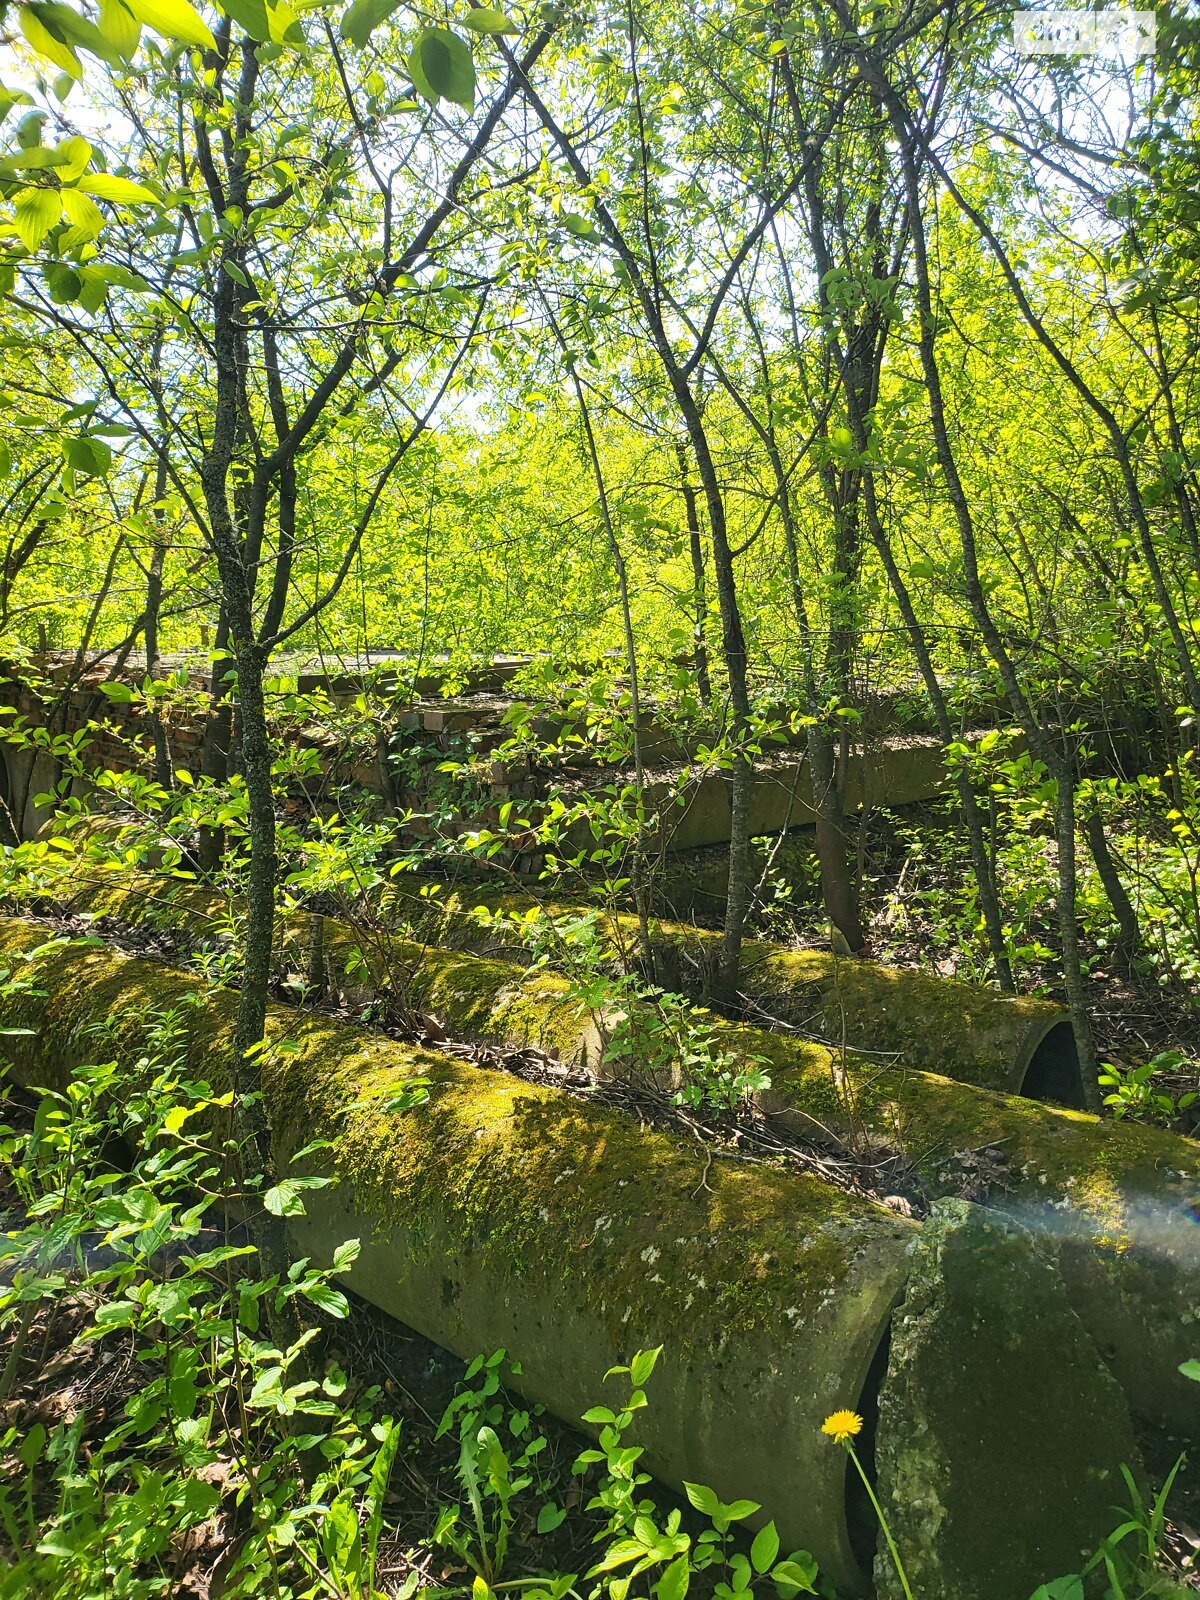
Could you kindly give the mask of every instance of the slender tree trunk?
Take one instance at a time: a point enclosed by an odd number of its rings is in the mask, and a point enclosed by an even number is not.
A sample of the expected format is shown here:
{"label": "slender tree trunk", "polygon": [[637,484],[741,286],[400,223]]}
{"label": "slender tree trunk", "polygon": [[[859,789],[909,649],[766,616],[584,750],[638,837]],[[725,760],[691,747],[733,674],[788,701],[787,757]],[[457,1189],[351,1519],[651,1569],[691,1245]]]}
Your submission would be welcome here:
{"label": "slender tree trunk", "polygon": [[[147,677],[153,682],[159,670],[159,625],[163,593],[163,576],[166,553],[166,524],[162,509],[162,503],[167,487],[167,463],[165,455],[160,452],[156,466],[154,490],[155,502],[152,511],[154,542],[147,573],[147,594],[144,625]],[[166,733],[158,706],[154,701],[150,714],[150,725],[154,751],[155,780],[165,789],[171,789],[173,782],[172,766]]]}
{"label": "slender tree trunk", "polygon": [[690,480],[686,447],[683,443],[676,443],[675,450],[687,522],[694,597],[693,652],[699,697],[705,708],[711,704],[712,696],[707,635],[706,569],[696,492]]}
{"label": "slender tree trunk", "polygon": [[1104,820],[1094,799],[1089,796],[1083,807],[1082,828],[1091,855],[1117,921],[1119,933],[1116,948],[1118,961],[1126,972],[1132,972],[1141,941],[1141,936],[1137,916],[1109,848]]}
{"label": "slender tree trunk", "polygon": [[[222,601],[215,631],[207,714],[204,725],[200,754],[200,771],[212,784],[223,784],[229,776],[232,739],[233,707],[225,677],[229,669],[228,653],[230,641],[227,607]],[[219,867],[225,846],[225,836],[222,828],[205,824],[200,829],[198,860],[202,872],[214,873]]]}

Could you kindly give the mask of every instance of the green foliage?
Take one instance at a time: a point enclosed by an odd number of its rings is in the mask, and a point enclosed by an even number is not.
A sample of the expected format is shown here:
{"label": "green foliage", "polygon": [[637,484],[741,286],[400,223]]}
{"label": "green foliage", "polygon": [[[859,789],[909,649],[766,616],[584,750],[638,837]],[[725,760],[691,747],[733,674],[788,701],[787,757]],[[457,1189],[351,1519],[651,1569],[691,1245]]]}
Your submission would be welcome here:
{"label": "green foliage", "polygon": [[[348,1314],[345,1298],[330,1282],[355,1259],[357,1241],[341,1246],[327,1271],[297,1260],[282,1275],[260,1271],[254,1244],[213,1225],[231,1199],[252,1212],[258,1202],[253,1183],[233,1189],[226,1173],[231,1096],[179,1077],[174,1046],[189,1019],[179,1010],[156,1018],[152,1049],[129,1084],[110,1063],[82,1069],[62,1090],[43,1090],[31,1127],[0,1129],[6,1162],[28,1218],[6,1234],[0,1322],[16,1335],[5,1385],[10,1387],[29,1358],[22,1336],[40,1307],[67,1294],[91,1309],[80,1336],[104,1346],[120,1340],[133,1348],[143,1379],[105,1436],[81,1454],[85,1415],[34,1430],[22,1443],[10,1428],[2,1447],[19,1455],[26,1479],[0,1489],[0,1519],[14,1557],[0,1584],[5,1595],[174,1594],[173,1555],[179,1540],[211,1518],[222,1495],[211,1472],[223,1463],[246,1502],[253,1535],[229,1566],[230,1595],[250,1595],[279,1584],[293,1556],[312,1568],[315,1550],[342,1583],[295,1591],[368,1600],[382,1486],[396,1444],[386,1425],[372,1443],[370,1409],[347,1410],[335,1402],[337,1381],[310,1375],[307,1352],[315,1330],[303,1329],[295,1313],[306,1303],[337,1319]],[[306,1508],[297,1467],[311,1456],[319,1462],[312,1485],[320,1516]],[[105,1153],[118,1145],[135,1153],[127,1173],[111,1167]],[[288,1179],[288,1209],[295,1211],[310,1180]],[[282,1344],[272,1334],[286,1326],[296,1335]]]}
{"label": "green foliage", "polygon": [[605,1037],[602,1064],[620,1073],[628,1065],[635,1080],[650,1079],[670,1088],[676,1104],[717,1112],[734,1113],[752,1093],[770,1086],[765,1059],[723,1047],[719,1027],[703,1008],[640,977],[637,972],[614,961],[611,940],[600,933],[600,911],[575,917],[549,916],[536,909],[525,915],[488,914],[480,907],[475,914],[516,935],[538,964],[554,966],[570,979],[573,995],[591,1011]]}
{"label": "green foliage", "polygon": [[1132,1472],[1124,1464],[1121,1469],[1130,1498],[1130,1512],[1078,1574],[1065,1575],[1039,1587],[1030,1600],[1081,1600],[1094,1589],[1093,1573],[1106,1583],[1105,1600],[1173,1600],[1185,1592],[1161,1571],[1167,1501],[1185,1458],[1179,1457],[1158,1492],[1148,1502]]}
{"label": "green foliage", "polygon": [[1159,1053],[1142,1065],[1124,1070],[1117,1066],[1107,1065],[1099,1076],[1100,1086],[1111,1091],[1104,1096],[1104,1103],[1112,1108],[1113,1116],[1118,1119],[1128,1116],[1169,1125],[1175,1122],[1183,1111],[1196,1102],[1197,1094],[1192,1090],[1175,1096],[1156,1087],[1156,1074],[1174,1072],[1184,1064],[1184,1058],[1178,1050]]}
{"label": "green foliage", "polygon": [[585,1577],[596,1582],[588,1600],[607,1593],[611,1600],[626,1600],[637,1579],[643,1579],[653,1600],[682,1600],[698,1573],[718,1600],[761,1592],[767,1582],[779,1600],[791,1600],[800,1593],[816,1593],[817,1568],[807,1551],[794,1551],[779,1561],[779,1538],[771,1522],[754,1539],[748,1555],[733,1546],[732,1529],[762,1508],[747,1499],[726,1504],[706,1485],[685,1484],[688,1500],[709,1524],[694,1538],[682,1529],[678,1508],[662,1518],[653,1501],[642,1492],[651,1479],[639,1466],[643,1450],[624,1441],[639,1412],[648,1402],[643,1386],[649,1381],[660,1350],[638,1352],[627,1367],[613,1368],[607,1376],[629,1378],[630,1394],[621,1407],[595,1406],[582,1419],[598,1429],[598,1448],[582,1451],[574,1466],[578,1473],[600,1465],[601,1479],[586,1509],[603,1512],[607,1519],[595,1542],[605,1547]]}

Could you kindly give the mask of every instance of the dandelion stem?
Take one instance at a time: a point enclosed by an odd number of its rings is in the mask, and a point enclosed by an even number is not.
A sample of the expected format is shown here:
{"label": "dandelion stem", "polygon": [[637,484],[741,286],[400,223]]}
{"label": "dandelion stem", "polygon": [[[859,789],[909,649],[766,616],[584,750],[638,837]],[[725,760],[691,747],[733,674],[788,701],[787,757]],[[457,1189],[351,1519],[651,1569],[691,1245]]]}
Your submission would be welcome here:
{"label": "dandelion stem", "polygon": [[883,1533],[906,1600],[914,1600],[906,1573],[886,1518],[867,1474],[863,1467],[851,1442],[847,1439],[845,1446],[864,1486]]}

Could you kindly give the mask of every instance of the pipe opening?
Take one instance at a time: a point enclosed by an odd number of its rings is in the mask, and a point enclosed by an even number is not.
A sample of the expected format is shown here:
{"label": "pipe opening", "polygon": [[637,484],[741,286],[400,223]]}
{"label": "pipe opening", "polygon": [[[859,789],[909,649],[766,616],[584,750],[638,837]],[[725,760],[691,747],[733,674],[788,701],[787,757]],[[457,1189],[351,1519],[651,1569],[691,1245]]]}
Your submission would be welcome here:
{"label": "pipe opening", "polygon": [[1086,1109],[1080,1065],[1072,1025],[1067,1021],[1060,1021],[1051,1027],[1038,1043],[1030,1058],[1019,1092],[1022,1097],[1061,1105],[1074,1109]]}
{"label": "pipe opening", "polygon": [[[876,1485],[876,1444],[880,1394],[887,1375],[891,1340],[890,1320],[872,1356],[856,1408],[863,1421],[863,1429],[854,1441],[857,1455],[872,1485]],[[879,1532],[879,1525],[862,1481],[847,1456],[845,1486],[847,1530],[852,1553],[868,1580],[873,1568]]]}

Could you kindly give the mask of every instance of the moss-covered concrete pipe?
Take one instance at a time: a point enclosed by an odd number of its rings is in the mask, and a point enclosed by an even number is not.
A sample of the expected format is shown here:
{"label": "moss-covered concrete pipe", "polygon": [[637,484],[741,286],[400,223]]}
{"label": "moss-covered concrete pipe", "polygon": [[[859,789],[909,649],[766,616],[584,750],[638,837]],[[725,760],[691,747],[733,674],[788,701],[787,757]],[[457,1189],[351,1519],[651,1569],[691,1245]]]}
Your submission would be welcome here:
{"label": "moss-covered concrete pipe", "polygon": [[[788,1130],[810,1138],[829,1128],[874,1150],[900,1148],[929,1195],[971,1194],[1006,1212],[1055,1249],[1072,1305],[1139,1416],[1200,1443],[1200,1386],[1183,1378],[1178,1365],[1200,1351],[1200,1143],[1151,1126],[1100,1119],[1091,1114],[963,1085],[944,1076],[892,1067],[864,1069],[861,1060],[764,1031],[743,1030],[766,1063],[772,1086],[759,1095],[760,1106]],[[837,1088],[834,1069],[845,1067],[845,1089]]]}
{"label": "moss-covered concrete pipe", "polygon": [[[881,1062],[891,1059],[981,1086],[1083,1108],[1093,1095],[1094,1086],[1083,1084],[1069,1014],[1057,1003],[1026,996],[1005,996],[997,990],[820,951],[794,949],[750,938],[743,943],[740,976],[742,994],[767,1024],[782,1024],[809,1037],[841,1044]],[[539,905],[554,919],[571,920],[596,909],[580,902],[535,898],[517,893],[462,887],[437,899],[392,891],[388,902],[398,922],[436,931],[442,941],[478,951],[517,948],[517,934],[484,927],[471,914],[475,906],[520,916]],[[656,949],[665,959],[667,985],[702,998],[708,993],[720,934],[688,924],[657,920],[651,926]],[[637,924],[632,915],[603,913],[600,925],[617,950],[628,955],[637,948]]]}
{"label": "moss-covered concrete pipe", "polygon": [[[393,990],[409,1010],[438,1018],[451,1038],[531,1045],[587,1071],[598,1070],[604,1045],[606,1019],[581,1000],[575,986],[553,971],[478,956],[452,948],[435,948],[397,934],[374,934],[332,917],[292,910],[277,917],[275,937],[279,962],[289,970],[307,974],[314,959],[335,986],[377,993]],[[184,935],[191,948],[211,946],[231,917],[230,901],[200,885],[107,863],[72,860],[9,890],[16,905],[53,903],[58,911]]]}
{"label": "moss-covered concrete pipe", "polygon": [[[330,1138],[333,1187],[313,1192],[295,1243],[305,1253],[325,1253],[348,1235],[364,1243],[346,1281],[374,1303],[463,1356],[502,1345],[522,1364],[522,1391],[572,1422],[602,1393],[602,1373],[639,1346],[666,1345],[638,1431],[648,1466],[667,1482],[708,1481],[723,1497],[755,1496],[789,1543],[808,1547],[843,1591],[862,1588],[876,1530],[865,1520],[857,1549],[846,1456],[818,1432],[826,1413],[848,1405],[870,1415],[889,1382],[893,1347],[907,1405],[919,1406],[927,1465],[982,1459],[991,1467],[954,1485],[955,1541],[934,1536],[925,1570],[955,1575],[949,1600],[1024,1600],[1036,1578],[1071,1567],[1109,1528],[1120,1460],[1137,1461],[1127,1410],[1061,1293],[1040,1295],[1036,1316],[1020,1319],[1009,1266],[991,1297],[1011,1309],[995,1331],[990,1314],[973,1318],[967,1349],[947,1348],[937,1329],[945,1324],[959,1345],[965,1305],[1001,1256],[978,1236],[913,1257],[917,1226],[811,1179],[698,1154],[692,1141],[643,1131],[618,1112],[315,1016],[271,1007],[268,1037],[289,1047],[264,1054],[263,1087],[282,1158],[317,1136]],[[0,1023],[34,1032],[7,1040],[22,1081],[63,1083],[77,1066],[103,1055],[138,1069],[157,1012],[186,1005],[184,1069],[219,1087],[231,1033],[233,998],[190,975],[90,945],[45,950],[33,964],[34,988],[0,995]],[[46,927],[0,918],[0,964],[13,965],[46,941]],[[429,1083],[428,1103],[401,1115],[371,1105],[417,1074]],[[885,1497],[902,1500],[914,1450],[897,1451],[895,1403],[886,1439],[901,1473],[879,1483]],[[969,1375],[961,1408],[925,1390],[953,1372]],[[922,1262],[913,1318],[905,1301],[889,1347],[892,1316],[914,1260]],[[1032,1440],[1052,1412],[1051,1433]]]}
{"label": "moss-covered concrete pipe", "polygon": [[[759,1106],[791,1134],[881,1151],[900,1150],[929,1194],[983,1193],[1055,1246],[1073,1304],[1139,1415],[1200,1441],[1200,1387],[1179,1375],[1179,1364],[1200,1351],[1200,1143],[1159,1130],[1036,1105],[1027,1099],[989,1093],[934,1073],[916,1072],[777,1032],[726,1023],[719,1035],[731,1053],[766,1060],[772,1085],[758,1096]],[[603,1044],[594,1017],[559,976],[392,937],[361,942],[345,925],[322,918],[329,964],[342,964],[359,944],[375,982],[416,977],[416,996],[455,1037],[493,1039],[555,1050],[563,1060],[594,1070]],[[73,905],[123,921],[158,920],[172,927],[217,905],[204,891],[183,887],[148,900],[144,875],[75,885]],[[280,931],[302,964],[313,919],[290,916]]]}

